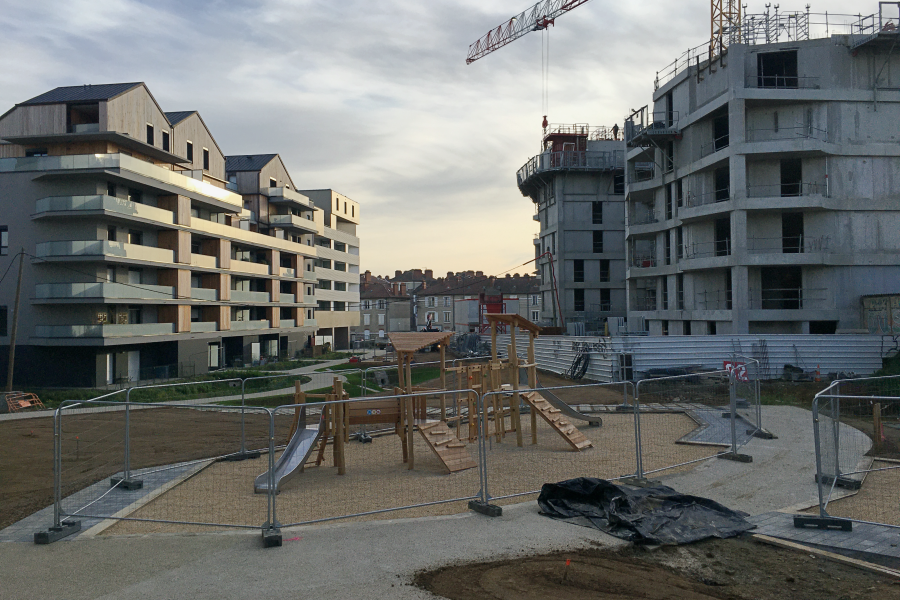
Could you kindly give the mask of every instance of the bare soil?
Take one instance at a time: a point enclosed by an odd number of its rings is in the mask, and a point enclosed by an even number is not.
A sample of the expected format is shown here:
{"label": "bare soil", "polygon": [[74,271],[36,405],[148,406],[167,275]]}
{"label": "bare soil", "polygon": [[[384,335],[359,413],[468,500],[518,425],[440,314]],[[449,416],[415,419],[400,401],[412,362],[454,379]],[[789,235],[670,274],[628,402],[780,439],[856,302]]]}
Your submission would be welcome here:
{"label": "bare soil", "polygon": [[900,582],[861,569],[815,557],[811,554],[764,545],[748,537],[726,540],[709,540],[685,546],[652,548],[630,545],[614,550],[591,549],[500,561],[450,566],[417,574],[415,584],[439,596],[455,600],[582,598],[613,600],[639,599],[646,600],[725,600],[849,600],[859,598],[900,598]]}

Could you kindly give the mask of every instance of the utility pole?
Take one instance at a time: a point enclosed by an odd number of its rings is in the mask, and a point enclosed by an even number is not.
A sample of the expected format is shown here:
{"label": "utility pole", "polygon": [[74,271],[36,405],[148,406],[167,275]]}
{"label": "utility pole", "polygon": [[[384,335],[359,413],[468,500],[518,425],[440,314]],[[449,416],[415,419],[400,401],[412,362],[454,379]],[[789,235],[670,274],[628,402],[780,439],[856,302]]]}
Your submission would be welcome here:
{"label": "utility pole", "polygon": [[24,259],[24,248],[21,248],[19,255],[20,261],[14,306],[10,339],[7,381],[7,392],[13,391],[13,377],[15,353],[15,348],[17,333],[18,316],[20,303],[20,295],[23,271]]}

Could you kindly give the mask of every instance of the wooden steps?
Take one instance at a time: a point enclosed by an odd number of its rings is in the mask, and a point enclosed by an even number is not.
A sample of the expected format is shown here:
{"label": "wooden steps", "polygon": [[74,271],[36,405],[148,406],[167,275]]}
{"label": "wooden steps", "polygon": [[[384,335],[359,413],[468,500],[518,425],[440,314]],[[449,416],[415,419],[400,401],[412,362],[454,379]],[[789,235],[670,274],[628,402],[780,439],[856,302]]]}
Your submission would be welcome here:
{"label": "wooden steps", "polygon": [[466,444],[460,441],[451,431],[445,422],[439,421],[427,421],[417,423],[418,430],[425,441],[438,458],[451,473],[476,467],[477,463],[472,458],[466,449]]}
{"label": "wooden steps", "polygon": [[530,406],[574,449],[578,451],[592,447],[592,443],[573,425],[560,415],[560,410],[555,408],[544,398],[536,392],[532,391],[521,395],[522,399]]}

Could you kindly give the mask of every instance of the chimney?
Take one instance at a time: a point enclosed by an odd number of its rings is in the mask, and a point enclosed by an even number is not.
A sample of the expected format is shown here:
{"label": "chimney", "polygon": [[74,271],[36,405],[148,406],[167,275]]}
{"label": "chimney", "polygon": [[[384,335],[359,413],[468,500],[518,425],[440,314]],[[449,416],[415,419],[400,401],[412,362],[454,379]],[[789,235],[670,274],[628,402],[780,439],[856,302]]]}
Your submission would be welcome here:
{"label": "chimney", "polygon": [[425,278],[429,279],[433,279],[433,271],[430,269],[426,269],[424,272],[424,274]]}
{"label": "chimney", "polygon": [[477,271],[476,273],[475,271],[475,276],[479,277],[483,277],[484,275],[483,271]]}
{"label": "chimney", "polygon": [[449,279],[454,276],[454,273],[452,271],[448,271],[447,274],[447,279]]}
{"label": "chimney", "polygon": [[511,276],[508,272],[505,276],[505,278],[510,278]]}
{"label": "chimney", "polygon": [[393,294],[396,294],[398,289],[398,284],[396,283],[391,283],[390,286],[391,286],[391,290]]}
{"label": "chimney", "polygon": [[398,270],[395,270],[395,278],[397,278],[401,276],[402,275],[402,271]]}
{"label": "chimney", "polygon": [[407,284],[405,283],[400,283],[399,289],[400,295],[406,295],[407,293]]}
{"label": "chimney", "polygon": [[370,282],[372,278],[371,273],[369,270],[366,270],[364,274],[364,280],[367,284],[368,283]]}
{"label": "chimney", "polygon": [[514,276],[514,278],[520,278],[520,274],[519,273],[515,273]]}

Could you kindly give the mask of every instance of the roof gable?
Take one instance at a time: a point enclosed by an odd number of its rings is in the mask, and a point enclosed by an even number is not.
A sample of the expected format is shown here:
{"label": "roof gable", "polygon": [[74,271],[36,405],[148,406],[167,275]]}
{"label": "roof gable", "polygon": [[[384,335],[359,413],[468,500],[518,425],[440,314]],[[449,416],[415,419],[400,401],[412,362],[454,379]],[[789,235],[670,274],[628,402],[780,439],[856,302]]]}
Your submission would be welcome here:
{"label": "roof gable", "polygon": [[95,85],[89,84],[77,86],[70,86],[58,87],[19,104],[20,105],[53,104],[67,102],[81,102],[104,101],[114,98],[136,87],[145,85],[141,82],[102,84]]}

